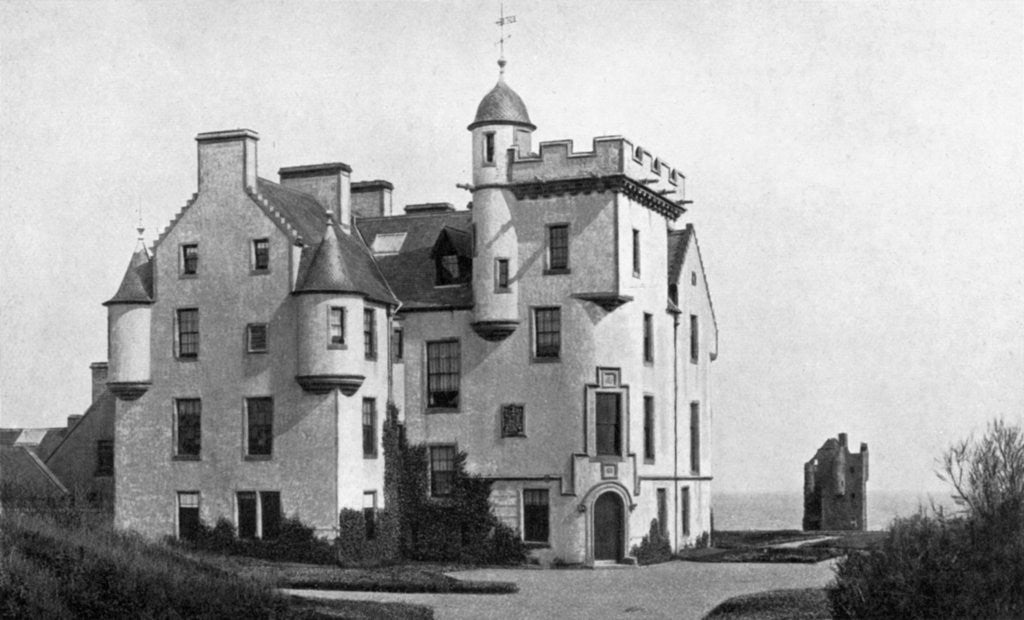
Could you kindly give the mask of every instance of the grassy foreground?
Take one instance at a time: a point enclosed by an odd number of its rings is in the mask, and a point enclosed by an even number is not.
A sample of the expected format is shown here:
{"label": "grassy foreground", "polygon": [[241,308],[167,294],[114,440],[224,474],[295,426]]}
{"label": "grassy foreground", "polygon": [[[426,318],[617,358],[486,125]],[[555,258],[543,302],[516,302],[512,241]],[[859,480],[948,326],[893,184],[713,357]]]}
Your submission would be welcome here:
{"label": "grassy foreground", "polygon": [[825,589],[808,588],[799,589],[775,590],[730,598],[717,606],[704,618],[708,620],[793,620],[833,618]]}
{"label": "grassy foreground", "polygon": [[64,527],[44,518],[4,516],[0,521],[0,617],[9,618],[320,618],[432,618],[431,609],[422,606],[355,601],[311,602],[281,595],[274,590],[274,584],[257,576],[234,574],[162,544],[148,542],[139,537],[105,528]]}

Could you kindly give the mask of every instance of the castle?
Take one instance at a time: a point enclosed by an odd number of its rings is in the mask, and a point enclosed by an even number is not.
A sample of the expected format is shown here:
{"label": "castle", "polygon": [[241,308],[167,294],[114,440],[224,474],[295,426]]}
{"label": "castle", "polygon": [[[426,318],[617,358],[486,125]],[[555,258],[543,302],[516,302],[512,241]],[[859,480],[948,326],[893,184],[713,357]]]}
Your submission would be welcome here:
{"label": "castle", "polygon": [[853,454],[848,450],[846,433],[840,433],[837,438],[829,438],[816,453],[814,457],[805,464],[804,509],[803,530],[865,530],[867,521],[866,514],[867,501],[866,484],[868,477],[868,448],[866,443],[861,443],[859,453]]}
{"label": "castle", "polygon": [[141,237],[119,289],[108,302],[109,390],[116,398],[113,449],[115,525],[153,536],[190,536],[199,523],[226,517],[243,537],[274,537],[282,515],[296,516],[325,536],[336,532],[340,509],[383,509],[382,425],[389,400],[397,404],[409,441],[428,445],[430,494],[441,499],[450,492],[455,453],[466,452],[468,470],[492,480],[492,510],[541,553],[570,562],[622,561],[656,521],[675,549],[693,544],[711,529],[710,363],[717,355],[717,328],[694,229],[680,220],[685,211],[683,174],[623,137],[596,138],[588,152],[577,152],[568,140],[531,145],[535,126],[522,99],[504,82],[504,61],[498,83],[479,103],[470,131],[472,203],[463,211],[441,202],[410,205],[398,213],[387,180],[352,182],[351,167],[341,162],[281,168],[278,183],[258,176],[258,134],[245,129],[198,134],[198,190],[149,250]]}

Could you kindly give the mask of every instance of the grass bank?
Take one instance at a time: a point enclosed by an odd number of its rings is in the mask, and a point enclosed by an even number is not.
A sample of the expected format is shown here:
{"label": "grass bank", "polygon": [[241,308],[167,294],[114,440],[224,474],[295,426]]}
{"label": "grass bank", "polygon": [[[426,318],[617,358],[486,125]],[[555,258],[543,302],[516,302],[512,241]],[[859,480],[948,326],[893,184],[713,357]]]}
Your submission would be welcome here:
{"label": "grass bank", "polygon": [[83,617],[130,618],[180,617],[197,618],[372,618],[419,619],[432,617],[432,610],[422,606],[355,601],[311,602],[282,595],[274,591],[274,584],[256,575],[233,573],[162,544],[147,542],[140,537],[106,528],[66,527],[41,517],[0,517],[0,617],[25,618],[76,618]]}
{"label": "grass bank", "polygon": [[689,561],[710,562],[793,563],[815,563],[830,559],[842,557],[855,550],[863,550],[877,547],[885,538],[886,532],[836,531],[805,532],[798,530],[753,530],[749,531],[716,531],[712,537],[713,547],[705,549],[682,550],[679,554],[680,559]]}
{"label": "grass bank", "polygon": [[776,590],[730,598],[717,606],[705,616],[705,620],[804,620],[832,618],[828,598],[825,590],[816,588]]}

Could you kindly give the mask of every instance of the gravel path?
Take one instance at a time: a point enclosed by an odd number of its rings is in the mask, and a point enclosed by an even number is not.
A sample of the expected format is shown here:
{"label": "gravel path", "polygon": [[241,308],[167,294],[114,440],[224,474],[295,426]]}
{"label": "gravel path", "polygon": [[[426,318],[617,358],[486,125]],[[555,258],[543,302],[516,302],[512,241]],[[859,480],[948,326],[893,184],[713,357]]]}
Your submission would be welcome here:
{"label": "gravel path", "polygon": [[433,607],[437,620],[495,618],[556,618],[562,620],[609,618],[652,618],[699,619],[725,599],[738,595],[783,588],[823,587],[833,578],[832,561],[809,564],[698,563],[677,561],[648,567],[583,570],[485,569],[453,573],[457,578],[513,581],[519,585],[520,592],[513,595],[403,594],[353,592],[287,591],[302,596],[416,603]]}

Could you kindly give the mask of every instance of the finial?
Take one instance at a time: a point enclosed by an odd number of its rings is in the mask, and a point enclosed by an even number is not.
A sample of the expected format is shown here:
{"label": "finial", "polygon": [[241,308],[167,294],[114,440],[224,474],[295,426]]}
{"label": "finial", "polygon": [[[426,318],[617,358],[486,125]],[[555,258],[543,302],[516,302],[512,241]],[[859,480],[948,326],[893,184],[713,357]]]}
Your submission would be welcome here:
{"label": "finial", "polygon": [[137,216],[138,220],[136,229],[138,234],[138,241],[144,241],[144,236],[145,228],[142,221],[141,202],[137,202]]}
{"label": "finial", "polygon": [[499,78],[503,77],[504,73],[504,69],[507,63],[504,56],[504,42],[512,36],[511,34],[507,36],[504,33],[504,25],[509,24],[516,23],[516,16],[512,15],[508,16],[504,16],[503,3],[501,3],[499,20],[494,23],[499,26],[501,36],[498,42],[500,49],[500,56],[498,61],[499,71]]}

